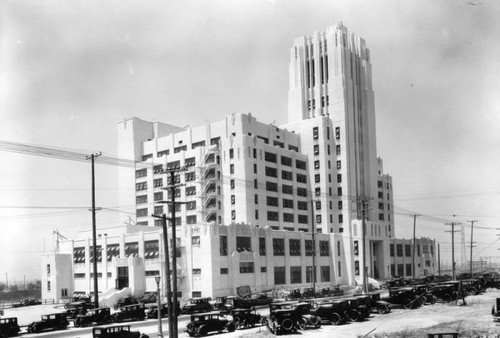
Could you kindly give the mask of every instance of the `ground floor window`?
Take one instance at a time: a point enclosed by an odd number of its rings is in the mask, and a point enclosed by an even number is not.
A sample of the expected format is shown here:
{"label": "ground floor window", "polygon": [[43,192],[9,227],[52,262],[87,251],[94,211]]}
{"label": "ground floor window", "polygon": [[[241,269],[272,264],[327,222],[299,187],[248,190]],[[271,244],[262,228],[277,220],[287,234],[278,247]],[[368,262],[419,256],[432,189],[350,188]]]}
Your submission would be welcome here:
{"label": "ground floor window", "polygon": [[277,285],[286,284],[285,277],[285,267],[274,267],[274,284]]}
{"label": "ground floor window", "polygon": [[290,279],[292,284],[302,283],[301,266],[294,266],[290,267]]}
{"label": "ground floor window", "polygon": [[321,275],[321,282],[329,282],[330,280],[330,267],[328,266],[322,266],[320,267]]}
{"label": "ground floor window", "polygon": [[68,297],[68,290],[66,287],[65,289],[61,289],[61,297],[64,298]]}

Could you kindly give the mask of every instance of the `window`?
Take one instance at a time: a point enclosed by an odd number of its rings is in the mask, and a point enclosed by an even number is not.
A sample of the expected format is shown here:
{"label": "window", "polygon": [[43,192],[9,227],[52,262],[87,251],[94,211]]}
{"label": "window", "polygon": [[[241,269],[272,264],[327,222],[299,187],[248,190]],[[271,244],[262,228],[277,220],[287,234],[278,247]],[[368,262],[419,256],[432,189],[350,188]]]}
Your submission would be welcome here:
{"label": "window", "polygon": [[189,186],[188,188],[187,186],[185,192],[186,196],[191,196],[196,195],[196,186]]}
{"label": "window", "polygon": [[259,211],[257,210],[255,210],[255,219],[259,219]]}
{"label": "window", "polygon": [[249,237],[236,237],[236,248],[238,252],[247,251],[251,252],[252,250],[251,242],[251,238]]}
{"label": "window", "polygon": [[139,183],[136,183],[136,191],[146,190],[147,188],[147,182],[143,182]]}
{"label": "window", "polygon": [[256,193],[254,196],[254,203],[257,204],[258,204],[258,196]]}
{"label": "window", "polygon": [[274,284],[277,285],[281,285],[286,283],[285,274],[285,268],[284,266],[282,267],[274,267]]}
{"label": "window", "polygon": [[314,155],[319,155],[319,145],[314,145],[313,147],[313,151]]}
{"label": "window", "polygon": [[424,254],[428,254],[429,253],[428,246],[429,245],[424,244],[423,247],[422,253]]}
{"label": "window", "polygon": [[151,241],[145,241],[144,244],[144,258],[147,259],[155,259],[159,258],[159,241],[157,240],[153,240]]}
{"label": "window", "polygon": [[315,174],[315,183],[319,183],[320,181],[320,174]]}
{"label": "window", "polygon": [[308,216],[306,215],[300,215],[299,213],[298,218],[298,223],[303,224],[307,224],[308,222]]}
{"label": "window", "polygon": [[327,241],[321,241],[319,242],[320,248],[320,256],[329,256],[329,242]]}
{"label": "window", "polygon": [[342,174],[337,174],[337,182],[340,183],[342,182]]}
{"label": "window", "polygon": [[354,264],[355,262],[355,275],[359,276],[360,274],[360,266],[359,261],[355,261]]}
{"label": "window", "polygon": [[163,192],[155,192],[154,195],[154,201],[159,201],[163,200]]}
{"label": "window", "polygon": [[338,222],[342,224],[343,222],[343,214],[339,214],[338,217]]}
{"label": "window", "polygon": [[196,224],[197,222],[197,216],[195,215],[190,215],[186,217],[186,224]]}
{"label": "window", "polygon": [[300,210],[308,210],[308,203],[304,201],[298,201],[297,204],[297,208]]}
{"label": "window", "polygon": [[342,187],[338,187],[337,190],[337,194],[338,196],[342,196]]}
{"label": "window", "polygon": [[277,238],[273,238],[273,255],[276,256],[284,256],[285,252],[284,245],[284,239]]}
{"label": "window", "polygon": [[191,241],[192,246],[196,246],[199,247],[200,245],[200,236],[192,236]]}
{"label": "window", "polygon": [[148,216],[148,209],[146,208],[142,208],[144,209],[137,209],[136,212],[136,216],[139,217],[144,217]]}
{"label": "window", "polygon": [[263,266],[265,267],[261,267],[261,273],[267,273],[267,267]]}
{"label": "window", "polygon": [[236,212],[237,211],[233,210],[231,212],[231,219],[234,220],[236,219]]}
{"label": "window", "polygon": [[234,164],[230,164],[230,174],[234,174]]}
{"label": "window", "polygon": [[305,240],[305,255],[308,256],[313,256],[313,244],[312,240]]}
{"label": "window", "polygon": [[341,169],[341,162],[339,159],[337,162],[337,169]]}
{"label": "window", "polygon": [[136,196],[136,204],[142,204],[147,203],[147,195],[143,195],[139,196]]}
{"label": "window", "polygon": [[188,201],[190,202],[186,202],[186,210],[196,210],[196,201]]}
{"label": "window", "polygon": [[254,174],[257,174],[258,170],[257,172],[257,164],[254,164],[253,166],[254,170],[253,168],[254,172]]}
{"label": "window", "polygon": [[107,258],[107,262],[111,262],[113,257],[119,257],[120,255],[120,251],[119,244],[109,244],[108,243],[106,251],[107,250],[106,254]]}
{"label": "window", "polygon": [[259,252],[261,256],[266,256],[266,238],[264,237],[259,237]]}
{"label": "window", "polygon": [[229,150],[229,158],[232,159],[234,158],[234,150],[235,149],[231,148]]}
{"label": "window", "polygon": [[430,260],[426,260],[425,263],[425,267],[431,267],[431,263]]}
{"label": "window", "polygon": [[282,193],[287,194],[293,194],[293,188],[292,186],[283,184],[282,187]]}
{"label": "window", "polygon": [[232,179],[230,181],[230,187],[231,189],[235,189],[235,181],[236,180]]}
{"label": "window", "polygon": [[341,277],[341,261],[338,261],[338,276]]}
{"label": "window", "polygon": [[221,236],[219,237],[220,251],[220,256],[227,256],[228,254],[228,247],[227,236]]}
{"label": "window", "polygon": [[277,155],[273,153],[267,152],[265,152],[265,161],[275,163],[277,162]]}
{"label": "window", "polygon": [[320,169],[320,162],[321,161],[317,160],[315,161],[314,162],[314,168],[316,169]]}
{"label": "window", "polygon": [[282,156],[281,157],[281,164],[287,166],[292,166],[292,159],[290,157]]}
{"label": "window", "polygon": [[307,197],[307,189],[305,188],[299,188],[298,186],[297,191],[297,195],[303,197]]}
{"label": "window", "polygon": [[254,179],[254,188],[257,189],[258,187],[258,180],[256,179]]}
{"label": "window", "polygon": [[321,224],[322,222],[322,216],[320,215],[316,215],[316,222],[317,224]]}
{"label": "window", "polygon": [[269,206],[273,206],[278,207],[279,205],[278,198],[274,197],[272,197],[268,196],[267,199],[267,205]]}
{"label": "window", "polygon": [[174,148],[174,153],[178,153],[182,151],[186,151],[187,150],[187,146],[185,145],[177,147]]}
{"label": "window", "polygon": [[234,206],[235,202],[235,195],[231,195],[231,204],[233,204]]}
{"label": "window", "polygon": [[221,276],[223,274],[228,274],[228,268],[220,268],[220,272]]}
{"label": "window", "polygon": [[316,140],[319,138],[319,134],[318,127],[314,127],[313,130],[313,139]]}
{"label": "window", "polygon": [[330,282],[330,267],[328,266],[321,266],[320,269],[321,277],[320,281],[323,282]]}
{"label": "window", "polygon": [[240,262],[240,273],[254,273],[254,262]]}
{"label": "window", "polygon": [[390,244],[390,256],[393,257],[394,257],[394,244]]}
{"label": "window", "polygon": [[403,246],[402,244],[398,244],[397,243],[396,248],[397,257],[402,257],[403,255]]}
{"label": "window", "polygon": [[342,210],[343,208],[343,201],[338,201],[338,210]]}
{"label": "window", "polygon": [[308,182],[307,181],[307,179],[306,175],[302,174],[298,174],[297,172],[296,176],[297,174],[297,182],[304,183]]}
{"label": "window", "polygon": [[138,242],[133,242],[129,243],[126,243],[125,246],[125,257],[138,257],[139,251],[139,247]]}
{"label": "window", "polygon": [[300,256],[301,254],[301,243],[300,239],[290,239],[289,242],[289,252],[290,256]]}
{"label": "window", "polygon": [[293,180],[293,176],[292,172],[288,171],[282,170],[282,179],[289,180]]}
{"label": "window", "polygon": [[147,176],[147,169],[139,169],[141,170],[137,170],[136,173],[136,178],[144,177]]}
{"label": "window", "polygon": [[192,269],[192,274],[195,275],[201,275],[201,269]]}
{"label": "window", "polygon": [[296,160],[296,168],[304,170],[306,170],[306,162],[301,160]]}
{"label": "window", "polygon": [[316,210],[321,210],[321,201],[316,201],[315,204],[316,206]]}
{"label": "window", "polygon": [[155,215],[159,215],[163,214],[163,206],[155,206],[154,209],[154,213]]}
{"label": "window", "polygon": [[293,284],[302,283],[301,266],[291,266],[290,269],[290,280],[291,284]]}
{"label": "window", "polygon": [[[313,276],[315,273],[313,274],[313,267],[311,266],[306,266],[306,283],[311,283],[313,280]],[[314,269],[315,272],[317,270],[315,269]]]}
{"label": "window", "polygon": [[412,256],[411,253],[411,245],[407,244],[405,246],[405,255],[406,257],[410,257]]}
{"label": "window", "polygon": [[267,211],[267,220],[270,221],[279,221],[279,213],[277,212],[271,211]]}
{"label": "window", "polygon": [[[294,221],[294,214],[292,213],[283,213],[283,221],[286,222],[293,223]],[[294,229],[290,230],[293,231],[293,230]]]}
{"label": "window", "polygon": [[359,243],[356,239],[354,242],[353,248],[354,246],[354,255],[359,255]]}
{"label": "window", "polygon": [[410,264],[406,264],[406,276],[412,276],[412,265]]}
{"label": "window", "polygon": [[277,183],[271,182],[266,182],[266,190],[269,191],[277,192],[278,190],[278,188]]}
{"label": "window", "polygon": [[337,140],[340,139],[340,127],[336,127],[335,130],[335,137]]}
{"label": "window", "polygon": [[340,241],[337,241],[337,254],[340,258],[341,254],[341,246]]}
{"label": "window", "polygon": [[255,158],[257,158],[257,149],[255,148],[253,148],[253,158],[257,159]]}
{"label": "window", "polygon": [[341,145],[336,145],[336,154],[337,156],[341,155]]}
{"label": "window", "polygon": [[320,187],[316,187],[315,190],[315,195],[316,197],[320,197],[321,195],[321,189]]}
{"label": "window", "polygon": [[276,168],[268,167],[266,165],[265,170],[266,176],[271,177],[277,177],[277,170]]}

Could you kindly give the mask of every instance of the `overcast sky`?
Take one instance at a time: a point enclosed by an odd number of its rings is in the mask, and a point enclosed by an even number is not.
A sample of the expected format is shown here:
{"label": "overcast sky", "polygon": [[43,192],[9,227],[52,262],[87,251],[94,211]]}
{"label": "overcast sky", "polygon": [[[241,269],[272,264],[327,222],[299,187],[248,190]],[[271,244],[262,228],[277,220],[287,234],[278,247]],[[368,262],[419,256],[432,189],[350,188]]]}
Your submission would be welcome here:
{"label": "overcast sky", "polygon": [[[384,159],[384,171],[393,176],[397,237],[412,238],[413,219],[408,214],[423,214],[417,220],[417,236],[435,237],[441,244],[441,259],[451,261],[451,237],[444,223],[453,220],[465,222],[465,241],[470,241],[470,229],[465,220],[478,220],[475,236],[475,258],[497,256],[499,245],[496,228],[500,217],[500,162],[498,146],[500,142],[500,43],[500,2],[479,0],[467,1],[400,0],[388,1],[235,0],[221,1],[110,1],[0,0],[0,140],[71,149],[86,153],[99,151],[116,155],[116,122],[133,115],[146,120],[156,120],[181,126],[200,126],[207,120],[215,122],[234,112],[250,112],[262,122],[287,123],[288,57],[293,39],[342,22],[351,31],[365,39],[371,51],[376,110],[378,155]],[[91,227],[91,214],[85,210],[44,208],[46,207],[90,207],[90,164],[0,151],[0,227],[0,281],[8,272],[9,281],[40,277],[40,253],[53,247],[53,230],[69,238],[78,237],[78,231]],[[114,167],[96,167],[97,206],[116,208],[118,192]],[[121,224],[129,214],[103,211],[97,217],[98,227]],[[456,236],[457,263],[460,263],[461,237],[460,232]]]}

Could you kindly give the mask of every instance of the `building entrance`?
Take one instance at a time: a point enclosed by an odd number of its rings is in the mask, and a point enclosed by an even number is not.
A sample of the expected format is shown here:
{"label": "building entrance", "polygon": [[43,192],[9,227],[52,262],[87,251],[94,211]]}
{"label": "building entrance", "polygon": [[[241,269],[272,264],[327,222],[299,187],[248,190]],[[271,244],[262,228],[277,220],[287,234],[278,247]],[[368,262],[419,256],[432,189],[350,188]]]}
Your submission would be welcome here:
{"label": "building entrance", "polygon": [[120,290],[124,288],[129,287],[129,268],[127,267],[119,267],[117,268],[117,272],[116,289]]}

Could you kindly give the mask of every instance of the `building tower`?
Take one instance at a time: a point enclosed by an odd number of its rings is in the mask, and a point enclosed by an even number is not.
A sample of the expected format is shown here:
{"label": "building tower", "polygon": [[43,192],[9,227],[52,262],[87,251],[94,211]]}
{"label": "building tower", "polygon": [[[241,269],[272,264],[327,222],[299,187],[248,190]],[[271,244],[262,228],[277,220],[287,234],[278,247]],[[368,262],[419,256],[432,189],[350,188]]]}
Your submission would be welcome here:
{"label": "building tower", "polygon": [[[295,39],[290,52],[289,74],[290,78],[288,124],[283,127],[301,135],[301,147],[303,153],[310,154],[309,163],[314,165],[310,170],[310,179],[312,187],[312,198],[315,202],[315,218],[318,231],[334,233],[346,233],[354,238],[359,237],[363,216],[366,221],[367,236],[366,249],[369,273],[376,278],[382,272],[387,270],[387,265],[380,259],[383,254],[383,240],[394,237],[394,226],[392,202],[392,177],[383,173],[383,161],[377,157],[374,97],[371,72],[370,53],[363,39],[355,36],[341,23],[324,31]],[[355,239],[353,246],[354,254],[363,254],[358,252]]]}

